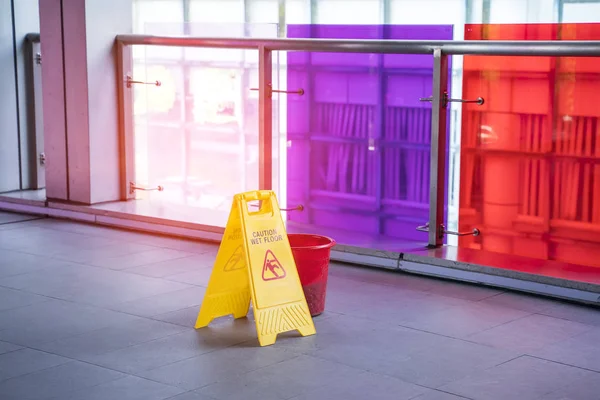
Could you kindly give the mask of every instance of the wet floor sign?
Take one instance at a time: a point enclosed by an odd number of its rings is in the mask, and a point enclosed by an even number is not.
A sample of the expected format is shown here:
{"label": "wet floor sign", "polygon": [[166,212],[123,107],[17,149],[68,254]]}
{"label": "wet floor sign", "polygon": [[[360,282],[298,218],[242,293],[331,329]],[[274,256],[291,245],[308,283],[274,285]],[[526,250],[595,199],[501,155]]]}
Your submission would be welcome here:
{"label": "wet floor sign", "polygon": [[[196,323],[196,329],[208,326],[213,319],[228,315],[239,318],[246,316],[252,300],[259,344],[263,346],[274,344],[278,334],[296,329],[303,336],[312,335],[316,333],[302,288],[276,197],[272,191],[256,191],[235,195],[228,221]],[[249,211],[247,204],[252,201],[262,201],[259,211]]]}

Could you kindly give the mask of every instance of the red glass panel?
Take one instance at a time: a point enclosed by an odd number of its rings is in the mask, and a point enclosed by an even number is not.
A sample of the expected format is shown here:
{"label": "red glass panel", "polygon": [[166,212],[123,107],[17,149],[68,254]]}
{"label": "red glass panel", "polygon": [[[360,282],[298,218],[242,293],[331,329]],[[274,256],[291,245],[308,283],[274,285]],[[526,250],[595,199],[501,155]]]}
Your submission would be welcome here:
{"label": "red glass panel", "polygon": [[[464,104],[462,116],[460,226],[461,231],[478,227],[483,234],[478,237],[461,237],[458,246],[517,255],[600,267],[600,109],[598,98],[600,91],[600,58],[464,56],[463,98],[484,97],[485,105]],[[600,24],[533,24],[529,25],[466,25],[465,40],[600,40]]]}

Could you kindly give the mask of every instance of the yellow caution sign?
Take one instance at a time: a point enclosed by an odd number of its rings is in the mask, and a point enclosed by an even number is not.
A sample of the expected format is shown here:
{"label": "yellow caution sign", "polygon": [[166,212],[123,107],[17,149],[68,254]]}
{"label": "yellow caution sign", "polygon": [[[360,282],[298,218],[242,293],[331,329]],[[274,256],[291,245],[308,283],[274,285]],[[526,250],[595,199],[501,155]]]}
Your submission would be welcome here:
{"label": "yellow caution sign", "polygon": [[[261,346],[274,344],[279,333],[296,330],[303,336],[312,335],[316,333],[313,321],[308,308],[276,197],[273,191],[257,191],[235,195],[231,211],[196,324],[196,329],[205,327],[215,318],[233,314],[234,318],[240,318],[246,315],[251,301],[253,305],[258,339]],[[262,201],[259,211],[249,211],[248,206],[249,201]]]}

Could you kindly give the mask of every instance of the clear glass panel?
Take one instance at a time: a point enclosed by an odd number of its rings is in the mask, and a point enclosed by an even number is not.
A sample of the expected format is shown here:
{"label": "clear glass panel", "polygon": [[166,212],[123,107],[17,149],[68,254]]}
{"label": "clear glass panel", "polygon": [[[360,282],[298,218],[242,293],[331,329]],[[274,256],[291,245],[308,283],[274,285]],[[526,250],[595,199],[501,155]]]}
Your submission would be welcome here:
{"label": "clear glass panel", "polygon": [[489,21],[493,23],[524,23],[529,22],[528,13],[528,1],[520,0],[491,0]]}
{"label": "clear glass panel", "polygon": [[[391,23],[396,24],[464,24],[465,4],[465,0],[390,0],[390,14],[389,19]],[[455,34],[462,35],[462,29],[455,30]]]}
{"label": "clear glass panel", "polygon": [[[393,24],[445,24],[454,26],[453,40],[463,40],[466,13],[464,0],[390,0],[390,10],[389,21]],[[462,103],[451,103],[448,123],[450,128],[449,142],[448,187],[448,208],[447,225],[450,230],[458,230],[460,151],[460,130]],[[450,94],[452,98],[462,98],[462,56],[453,56]],[[447,236],[447,244],[456,245],[458,239],[454,236]],[[481,10],[469,10],[473,13],[478,13],[481,17]],[[476,6],[480,2],[468,2],[472,5]],[[421,34],[420,30],[415,30],[416,33]],[[421,35],[418,39],[426,39]]]}
{"label": "clear glass panel", "polygon": [[382,22],[381,19],[380,4],[379,0],[319,0],[317,3],[316,21],[313,23],[322,24],[377,24]]}
{"label": "clear glass panel", "polygon": [[[459,246],[544,259],[561,261],[600,267],[600,136],[600,112],[595,98],[600,88],[600,60],[594,58],[517,57],[487,57],[465,56],[464,92],[466,96],[485,97],[486,103],[482,107],[465,105],[463,112],[460,230],[480,228],[482,236],[461,238]],[[469,40],[596,40],[600,39],[600,24],[541,24],[537,25],[468,25],[464,36]]]}
{"label": "clear glass panel", "polygon": [[[392,55],[333,53],[288,53],[288,88],[304,88],[306,95],[288,97],[287,133],[288,137],[287,192],[289,206],[303,204],[305,211],[289,213],[289,230],[314,232],[332,236],[340,243],[370,248],[399,250],[426,244],[427,234],[416,231],[416,227],[428,221],[431,104],[420,102],[418,98],[431,96],[432,72],[432,56],[423,55]],[[288,37],[382,39],[452,39],[452,26],[312,25],[289,25]]]}
{"label": "clear glass panel", "polygon": [[[135,73],[136,79],[152,82],[159,80],[162,85],[135,85],[135,107],[136,184],[150,188],[163,187],[164,191],[136,192],[136,198],[145,205],[136,208],[149,215],[219,227],[225,226],[233,194],[258,188],[258,92],[249,90],[258,86],[258,52],[224,49],[175,48],[182,54],[179,59],[161,57],[166,48],[146,46],[145,57],[137,66]],[[224,25],[190,24],[184,29],[195,36],[248,36],[259,32],[260,36],[276,37],[277,25],[255,27],[236,24]],[[279,137],[277,99],[274,103],[274,136]],[[273,74],[276,85],[279,68],[276,57],[273,63]],[[274,171],[278,171],[275,160]]]}
{"label": "clear glass panel", "polygon": [[189,22],[198,27],[198,22],[206,22],[211,24],[222,23],[231,23],[244,24],[244,0],[190,0],[189,18]]}
{"label": "clear glass panel", "polygon": [[[176,24],[182,25],[184,21],[183,4],[182,0],[133,0],[133,32],[141,34],[158,34],[164,32],[165,24],[170,28],[172,34],[177,34],[177,32],[173,32],[173,25]],[[148,26],[158,28],[156,32],[152,31]]]}
{"label": "clear glass panel", "polygon": [[246,3],[248,8],[247,12],[249,17],[247,22],[258,23],[272,23],[278,21],[279,11],[279,0],[251,0]]}
{"label": "clear glass panel", "polygon": [[562,22],[579,23],[583,23],[600,22],[600,1],[596,2],[563,3],[562,16]]}
{"label": "clear glass panel", "polygon": [[310,23],[310,4],[309,0],[286,0],[285,4],[285,8],[286,24],[297,24]]}

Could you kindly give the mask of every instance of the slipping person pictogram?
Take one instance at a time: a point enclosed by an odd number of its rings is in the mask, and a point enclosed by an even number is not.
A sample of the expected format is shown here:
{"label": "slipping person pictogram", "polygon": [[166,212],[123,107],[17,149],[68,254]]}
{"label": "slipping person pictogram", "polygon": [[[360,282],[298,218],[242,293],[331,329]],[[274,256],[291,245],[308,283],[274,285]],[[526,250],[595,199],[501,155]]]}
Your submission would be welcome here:
{"label": "slipping person pictogram", "polygon": [[271,250],[267,250],[264,263],[262,275],[262,279],[266,281],[281,279],[285,278],[286,274],[285,270],[274,254]]}
{"label": "slipping person pictogram", "polygon": [[243,251],[243,246],[239,245],[229,259],[225,265],[226,266],[222,269],[226,272],[232,271],[240,269],[245,268],[245,262],[243,259],[244,256]]}

